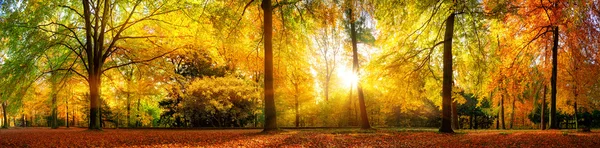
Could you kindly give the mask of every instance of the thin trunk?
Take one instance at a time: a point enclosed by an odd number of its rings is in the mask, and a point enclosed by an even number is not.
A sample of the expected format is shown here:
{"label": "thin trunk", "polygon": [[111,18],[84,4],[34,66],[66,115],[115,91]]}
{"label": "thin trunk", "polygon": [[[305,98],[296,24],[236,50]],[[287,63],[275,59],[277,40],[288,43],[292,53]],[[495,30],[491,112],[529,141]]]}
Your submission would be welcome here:
{"label": "thin trunk", "polygon": [[540,105],[542,105],[541,114],[541,130],[545,130],[546,128],[545,116],[546,114],[546,101],[547,87],[548,86],[544,85],[542,104]]}
{"label": "thin trunk", "polygon": [[515,116],[514,118],[515,114],[515,103],[516,99],[515,97],[512,101],[511,117],[510,121],[511,119],[510,125],[510,129],[513,129],[513,125],[515,121]]}
{"label": "thin trunk", "polygon": [[[327,77],[326,75],[325,86],[325,101],[328,102],[329,100],[329,90],[330,76],[328,76],[331,74],[328,74],[328,75]],[[329,72],[329,70],[327,70],[327,73],[330,73]]]}
{"label": "thin trunk", "polygon": [[[572,115],[575,117],[575,129],[578,129],[579,125],[579,118],[577,116],[577,96],[580,94],[577,94],[577,84],[576,77],[577,76],[573,76],[573,81],[574,81],[573,90],[573,111],[575,111],[576,112]],[[577,72],[577,63],[573,62],[573,65],[575,70],[573,71],[573,75]],[[575,61],[574,59],[573,61]]]}
{"label": "thin trunk", "polygon": [[265,74],[264,83],[265,87],[264,89],[265,105],[264,110],[265,108],[265,122],[264,131],[269,131],[278,129],[276,118],[276,111],[274,97],[273,71],[273,63],[272,40],[272,9],[271,0],[263,0],[261,6],[264,12],[263,16],[264,18],[264,50],[265,54],[264,59],[264,66]]}
{"label": "thin trunk", "polygon": [[454,129],[459,129],[459,121],[457,109],[457,102],[455,101],[453,101],[452,106],[452,120],[453,124],[452,124]]}
{"label": "thin trunk", "polygon": [[3,127],[1,128],[8,128],[8,123],[9,125],[8,121],[6,109],[7,105],[6,106],[6,101],[5,101],[1,103],[3,110]]}
{"label": "thin trunk", "polygon": [[353,102],[352,104],[353,96],[352,98],[353,94],[353,85],[355,84],[351,84],[350,89],[348,101],[347,116],[348,124],[349,126],[353,126],[354,125],[353,116],[352,112],[353,112],[352,108]]}
{"label": "thin trunk", "polygon": [[496,129],[499,129],[499,117],[497,114],[496,119]]}
{"label": "thin trunk", "polygon": [[555,26],[553,32],[554,39],[553,43],[552,54],[552,66],[551,87],[551,93],[550,120],[550,129],[558,129],[558,121],[556,118],[556,107],[557,87],[556,85],[557,81],[557,57],[558,47],[559,33],[558,26]]}
{"label": "thin trunk", "polygon": [[[358,76],[359,68],[358,60],[357,35],[356,25],[352,8],[351,8],[347,10],[349,10],[351,18],[350,27],[353,52],[353,70],[354,74]],[[361,116],[361,129],[369,129],[371,128],[368,117],[366,109],[366,107],[364,99],[364,95],[362,87],[360,80],[357,83],[357,87],[359,104]]]}
{"label": "thin trunk", "polygon": [[473,124],[473,117],[475,116],[471,115],[469,117],[469,127],[470,129],[474,129]]}
{"label": "thin trunk", "polygon": [[25,114],[22,114],[22,127],[26,127],[26,121]]}
{"label": "thin trunk", "polygon": [[478,114],[474,114],[473,117],[474,125],[474,129],[478,129],[477,115]]}
{"label": "thin trunk", "polygon": [[354,124],[352,125],[357,126],[358,126],[358,122],[360,114],[359,111],[358,102],[353,102],[353,106],[354,106],[353,110],[354,110],[353,120]]}
{"label": "thin trunk", "polygon": [[100,106],[99,109],[99,115],[100,127],[104,128],[105,127],[102,114],[103,112],[102,108]]}
{"label": "thin trunk", "polygon": [[68,103],[68,99],[66,99],[66,120],[65,124],[66,122],[66,127],[69,128],[70,128],[69,125],[69,112]]}
{"label": "thin trunk", "polygon": [[452,42],[454,26],[454,22],[455,14],[453,13],[446,19],[446,26],[444,40],[443,64],[443,73],[442,102],[442,124],[439,131],[445,133],[453,133],[451,125],[451,115],[452,91],[452,75],[453,71],[452,66]]}
{"label": "thin trunk", "polygon": [[126,108],[126,115],[127,123],[127,127],[131,127],[130,120],[131,120],[130,116],[131,104],[130,98],[130,94],[131,93],[127,92],[127,96],[126,101],[127,101]]}
{"label": "thin trunk", "polygon": [[[72,110],[72,122],[73,126],[77,126],[75,120],[75,110],[76,108]],[[76,106],[75,105],[75,107],[76,107]]]}
{"label": "thin trunk", "polygon": [[504,96],[505,98],[504,93],[501,98],[500,109],[501,123],[502,129],[506,129],[505,123],[505,119],[504,104]]}
{"label": "thin trunk", "polygon": [[575,125],[575,129],[578,129],[578,118],[577,114],[578,115],[577,100],[577,95],[575,92],[574,105],[574,113]]}
{"label": "thin trunk", "polygon": [[[56,89],[53,89],[51,103],[52,103],[51,107],[51,117],[52,115],[51,128],[53,129],[57,129],[58,127],[57,109],[57,95]],[[54,87],[56,86],[51,86]]]}
{"label": "thin trunk", "polygon": [[299,106],[298,91],[298,87],[299,86],[295,85],[296,91],[296,95],[294,96],[295,98],[295,126],[298,127],[299,127],[299,122],[300,118],[299,111]]}
{"label": "thin trunk", "polygon": [[137,111],[136,115],[137,113],[136,117],[137,115],[136,122],[136,127],[140,127],[141,125],[141,121],[140,121],[141,119],[141,114],[140,116],[141,109],[140,111],[141,107],[140,109],[141,105],[141,100],[142,99],[138,98],[137,103]]}

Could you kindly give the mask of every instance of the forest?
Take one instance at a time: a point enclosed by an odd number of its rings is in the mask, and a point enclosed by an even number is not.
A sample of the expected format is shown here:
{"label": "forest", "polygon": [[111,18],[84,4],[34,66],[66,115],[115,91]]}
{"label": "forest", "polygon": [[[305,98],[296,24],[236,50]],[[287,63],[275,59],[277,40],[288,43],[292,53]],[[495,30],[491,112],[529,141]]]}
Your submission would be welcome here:
{"label": "forest", "polygon": [[600,127],[600,0],[0,0],[0,124],[2,128],[35,129],[42,127],[58,130],[62,128],[82,128],[93,131],[112,129],[262,129],[267,132],[283,129],[359,129],[363,130],[394,129],[433,129],[440,133],[452,133],[478,129],[520,130],[569,129],[573,131],[588,131]]}

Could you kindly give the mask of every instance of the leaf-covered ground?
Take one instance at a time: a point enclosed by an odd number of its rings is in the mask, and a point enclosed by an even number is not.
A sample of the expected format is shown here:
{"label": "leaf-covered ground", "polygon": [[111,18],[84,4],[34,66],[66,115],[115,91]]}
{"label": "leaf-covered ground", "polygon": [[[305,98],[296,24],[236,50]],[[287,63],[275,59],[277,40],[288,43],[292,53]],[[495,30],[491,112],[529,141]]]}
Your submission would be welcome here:
{"label": "leaf-covered ground", "polygon": [[513,131],[484,130],[460,131],[456,134],[443,134],[437,133],[433,130],[379,129],[375,131],[362,131],[349,129],[339,130],[325,130],[321,129],[309,130],[286,130],[265,134],[256,129],[232,130],[200,130],[132,129],[106,129],[102,132],[90,131],[81,128],[61,129],[54,130],[43,128],[28,128],[24,129],[0,129],[0,147],[539,147],[598,147],[600,143],[600,132],[596,130],[590,133],[581,133],[574,131],[559,130],[541,131],[532,130],[528,131],[519,130]]}

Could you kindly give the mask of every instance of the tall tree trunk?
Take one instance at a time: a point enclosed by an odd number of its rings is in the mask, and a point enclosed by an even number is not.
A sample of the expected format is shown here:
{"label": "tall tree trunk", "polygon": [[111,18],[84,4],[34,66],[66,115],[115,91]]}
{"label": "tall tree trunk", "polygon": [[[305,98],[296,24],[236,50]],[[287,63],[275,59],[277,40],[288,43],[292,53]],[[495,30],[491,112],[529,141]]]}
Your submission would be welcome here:
{"label": "tall tree trunk", "polygon": [[496,128],[498,131],[499,127],[499,115],[497,115],[496,118]]}
{"label": "tall tree trunk", "polygon": [[504,100],[505,96],[503,93],[501,98],[500,105],[500,109],[501,123],[502,129],[506,129],[505,123],[505,119],[504,104]]}
{"label": "tall tree trunk", "polygon": [[440,132],[449,133],[453,133],[451,125],[451,115],[452,91],[452,83],[453,79],[452,61],[452,43],[454,23],[455,14],[453,13],[446,19],[446,26],[444,40],[443,64],[443,74],[442,103],[442,124],[439,130]]}
{"label": "tall tree trunk", "polygon": [[76,121],[75,118],[75,111],[77,108],[77,106],[74,107],[76,108],[72,110],[72,123],[75,128],[77,125],[75,121]]}
{"label": "tall tree trunk", "polygon": [[559,34],[559,30],[558,26],[555,26],[553,32],[554,39],[553,43],[552,54],[552,67],[551,88],[551,97],[550,116],[550,129],[558,129],[558,121],[556,118],[556,107],[557,87],[556,85],[557,81],[557,58],[558,46]]}
{"label": "tall tree trunk", "polygon": [[131,105],[130,94],[131,93],[127,92],[127,96],[126,101],[127,101],[126,104],[127,102],[126,107],[126,115],[127,123],[127,127],[131,127],[132,126],[130,122],[131,118],[130,113],[131,109]]}
{"label": "tall tree trunk", "polygon": [[[90,91],[89,97],[90,101],[89,124],[89,130],[101,130],[100,120],[99,115],[99,109],[100,85],[101,87],[100,80],[101,72],[99,67],[101,67],[100,59],[98,55],[94,56],[95,51],[99,49],[97,44],[101,44],[104,42],[96,42],[96,38],[92,39],[92,34],[93,34],[91,21],[92,21],[91,15],[90,4],[90,0],[82,0],[83,10],[83,15],[85,23],[86,40],[85,47],[85,52],[87,57],[88,69],[88,83]],[[104,33],[99,33],[102,35]]]}
{"label": "tall tree trunk", "polygon": [[574,113],[575,125],[575,129],[578,129],[578,113],[577,100],[577,96],[578,96],[576,92],[573,93],[575,93],[574,98],[574,106],[573,104],[574,109]]}
{"label": "tall tree trunk", "polygon": [[350,89],[348,101],[347,114],[347,118],[348,124],[349,126],[353,126],[355,122],[352,120],[354,119],[353,116],[352,111],[353,113],[352,105],[353,107],[353,101],[352,103],[353,97],[353,85],[355,84],[351,84]]}
{"label": "tall tree trunk", "polygon": [[[329,100],[329,89],[330,81],[331,79],[329,75],[331,74],[328,74],[328,76],[326,76],[325,85],[325,101],[328,102]],[[328,71],[327,69],[327,73],[329,73],[329,69]]]}
{"label": "tall tree trunk", "polygon": [[546,101],[547,87],[548,86],[544,85],[542,104],[541,115],[541,130],[545,130],[546,128],[545,115],[546,117]]}
{"label": "tall tree trunk", "polygon": [[[51,117],[52,115],[51,127],[52,129],[56,129],[58,128],[57,107],[57,94],[56,89],[53,89],[51,101],[52,105],[51,106]],[[54,88],[55,86],[53,85],[52,87]]]}
{"label": "tall tree trunk", "polygon": [[68,103],[68,99],[66,99],[66,122],[65,122],[66,124],[66,128],[70,128],[69,123],[69,112]]}
{"label": "tall tree trunk", "polygon": [[272,40],[272,9],[271,0],[263,0],[261,6],[264,12],[264,30],[263,28],[264,34],[264,53],[265,51],[264,62],[265,76],[264,81],[265,89],[264,87],[265,107],[265,122],[264,131],[269,131],[278,129],[276,118],[276,110],[274,98],[273,70],[273,63]]}
{"label": "tall tree trunk", "polygon": [[6,103],[7,105],[6,101],[4,101],[1,103],[3,110],[3,127],[1,128],[8,128],[8,123],[9,125],[7,114],[6,107],[7,107]]}
{"label": "tall tree trunk", "polygon": [[[578,129],[578,110],[577,103],[578,91],[577,93],[578,85],[577,80],[574,79],[573,82],[574,86],[573,84],[572,89],[574,97],[574,104],[573,106],[574,110],[575,128],[576,129]],[[574,78],[578,76],[575,76],[577,72],[577,64],[575,59],[573,56],[573,64],[574,68],[572,76],[574,77]]]}
{"label": "tall tree trunk", "polygon": [[[358,40],[357,37],[356,22],[352,8],[348,8],[351,19],[350,23],[351,41],[352,39],[353,56],[353,73],[358,76],[359,74],[358,54],[357,49],[358,51],[357,44]],[[359,105],[361,115],[361,129],[369,129],[371,128],[368,117],[367,113],[366,108],[362,86],[359,79],[357,82],[357,86]]]}
{"label": "tall tree trunk", "polygon": [[136,127],[140,127],[141,125],[141,113],[140,115],[141,111],[141,98],[138,97],[137,104],[137,110],[136,117],[137,115],[136,122]]}
{"label": "tall tree trunk", "polygon": [[473,117],[475,116],[471,115],[469,117],[469,127],[470,129],[474,129],[473,124],[474,117],[473,119]]}
{"label": "tall tree trunk", "polygon": [[477,115],[478,114],[473,114],[474,128],[474,129],[478,129]]}
{"label": "tall tree trunk", "polygon": [[516,98],[513,98],[512,103],[511,116],[510,129],[513,129],[513,127],[515,120],[515,116],[514,118],[515,114],[515,104]]}
{"label": "tall tree trunk", "polygon": [[22,127],[27,127],[26,122],[25,114],[22,114]]}
{"label": "tall tree trunk", "polygon": [[454,129],[457,129],[455,130],[459,129],[459,121],[457,109],[457,102],[455,101],[453,101],[452,106],[452,120],[453,124],[452,124]]}
{"label": "tall tree trunk", "polygon": [[[299,122],[300,118],[299,113],[299,105],[298,94],[297,94],[293,97],[295,97],[295,127],[299,127]],[[296,88],[297,90],[297,86],[296,84]]]}

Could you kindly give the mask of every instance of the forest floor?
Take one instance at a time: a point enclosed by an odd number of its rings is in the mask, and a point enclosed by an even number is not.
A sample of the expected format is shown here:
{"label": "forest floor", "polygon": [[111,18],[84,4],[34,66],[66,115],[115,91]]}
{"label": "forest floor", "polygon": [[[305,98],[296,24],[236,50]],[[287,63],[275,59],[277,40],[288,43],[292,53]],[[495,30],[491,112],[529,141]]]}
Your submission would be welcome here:
{"label": "forest floor", "polygon": [[101,132],[91,131],[81,128],[62,128],[58,129],[38,128],[19,128],[15,129],[0,129],[0,147],[541,147],[596,147],[600,145],[600,130],[593,130],[589,133],[583,133],[572,130],[548,130],[544,131],[534,130],[461,130],[454,134],[438,134],[436,129],[380,129],[369,131],[364,131],[356,129],[319,129],[285,130],[266,134],[257,129],[237,129],[215,130],[183,129],[168,130],[164,129],[106,129]]}

